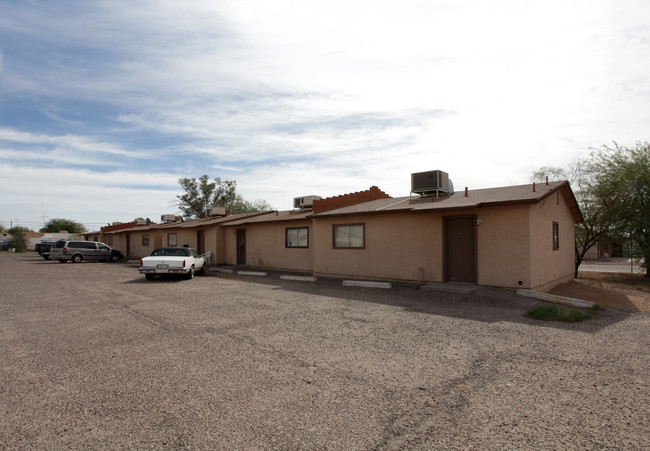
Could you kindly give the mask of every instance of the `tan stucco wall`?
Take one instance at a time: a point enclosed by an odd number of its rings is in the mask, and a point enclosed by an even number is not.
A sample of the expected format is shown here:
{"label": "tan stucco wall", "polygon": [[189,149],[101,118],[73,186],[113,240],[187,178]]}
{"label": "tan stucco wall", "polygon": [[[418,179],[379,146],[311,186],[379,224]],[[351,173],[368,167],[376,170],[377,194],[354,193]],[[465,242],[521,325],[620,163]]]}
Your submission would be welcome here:
{"label": "tan stucco wall", "polygon": [[[444,220],[449,217],[473,215],[476,220],[476,283],[482,285],[514,288],[547,289],[573,277],[574,223],[572,214],[562,195],[557,198],[554,194],[538,204],[513,205],[479,208],[456,213],[402,213],[329,218],[323,217],[315,220],[292,223],[268,223],[240,226],[220,227],[214,235],[218,263],[236,264],[236,233],[238,228],[246,228],[246,265],[253,267],[312,272],[315,276],[391,280],[444,282]],[[365,249],[333,249],[332,238],[334,224],[360,224],[365,224]],[[309,249],[285,249],[285,228],[310,225]],[[552,228],[553,221],[560,223],[560,250],[553,250]],[[211,247],[206,232],[206,250]],[[179,234],[179,244],[183,243]]]}
{"label": "tan stucco wall", "polygon": [[[530,206],[531,230],[530,246],[531,250],[531,289],[546,290],[556,285],[573,279],[575,256],[575,228],[572,214],[563,196],[558,192],[536,204]],[[553,222],[557,222],[559,226],[559,250],[553,250]]]}
{"label": "tan stucco wall", "polygon": [[[211,252],[210,264],[213,265],[218,264],[218,256],[219,252],[218,239],[219,227],[215,226],[204,228],[205,234],[205,252]],[[222,230],[220,234],[223,234]]]}
{"label": "tan stucco wall", "polygon": [[[108,245],[112,248],[120,251],[126,256],[126,239],[124,234],[113,234],[111,235],[107,235],[104,243]],[[112,237],[112,244],[109,244],[109,237]]]}
{"label": "tan stucco wall", "polygon": [[[155,246],[154,245],[154,233],[150,230],[151,231],[135,232],[130,232],[130,248],[131,252],[130,257],[134,259],[140,259],[150,255]],[[149,238],[149,246],[142,246],[142,236],[148,234]]]}
{"label": "tan stucco wall", "polygon": [[[286,221],[288,222],[253,224],[242,226],[224,227],[224,262],[234,266],[237,262],[237,248],[236,237],[237,229],[246,229],[246,265],[252,267],[307,272],[312,272],[313,252],[313,233],[311,221]],[[285,248],[285,230],[290,227],[309,227],[309,248]]]}
{"label": "tan stucco wall", "polygon": [[231,265],[235,265],[237,263],[236,254],[236,233],[237,229],[241,228],[246,229],[246,226],[236,227],[223,227],[223,243],[224,241],[223,250],[223,264]]}
{"label": "tan stucco wall", "polygon": [[529,207],[525,205],[476,209],[475,213],[478,223],[477,228],[477,283],[480,285],[510,287],[515,288],[528,288],[530,284],[530,252],[528,242],[530,237],[529,216]]}
{"label": "tan stucco wall", "polygon": [[[473,215],[481,222],[476,227],[476,247],[477,283],[483,285],[523,288],[530,287],[529,207],[525,205],[477,209],[455,214],[432,213],[414,214],[379,215],[349,218],[326,218],[317,220],[314,226],[316,239],[315,243],[314,273],[321,276],[352,277],[379,279],[440,282],[444,281],[444,259],[443,228],[444,218]],[[332,225],[365,223],[366,249],[332,249]]]}
{"label": "tan stucco wall", "polygon": [[[423,214],[387,214],[362,216],[350,218],[322,218],[314,222],[314,271],[315,275],[342,277],[346,276],[373,279],[442,281],[443,273],[442,220],[441,215]],[[365,223],[365,249],[334,249],[332,244],[333,224],[354,224]]]}

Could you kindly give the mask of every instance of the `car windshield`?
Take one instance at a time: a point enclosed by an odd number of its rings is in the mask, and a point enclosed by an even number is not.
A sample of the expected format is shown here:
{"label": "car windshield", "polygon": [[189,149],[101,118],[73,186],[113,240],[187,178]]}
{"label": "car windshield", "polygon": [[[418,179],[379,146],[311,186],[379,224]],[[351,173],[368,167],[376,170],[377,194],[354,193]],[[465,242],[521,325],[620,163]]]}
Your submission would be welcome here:
{"label": "car windshield", "polygon": [[190,255],[190,249],[186,248],[160,248],[154,250],[150,256],[179,256],[184,257]]}

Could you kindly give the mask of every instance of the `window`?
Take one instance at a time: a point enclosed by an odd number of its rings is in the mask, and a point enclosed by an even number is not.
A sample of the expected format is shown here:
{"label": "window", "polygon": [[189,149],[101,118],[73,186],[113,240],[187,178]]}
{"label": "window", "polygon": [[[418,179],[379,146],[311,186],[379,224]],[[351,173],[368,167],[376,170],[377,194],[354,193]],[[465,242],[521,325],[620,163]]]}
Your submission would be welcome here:
{"label": "window", "polygon": [[360,249],[365,248],[365,224],[349,224],[345,225],[333,225],[333,248],[347,248]]}
{"label": "window", "polygon": [[107,246],[102,243],[97,243],[97,246],[99,250],[108,251],[110,250],[108,246]]}
{"label": "window", "polygon": [[177,244],[177,238],[176,233],[168,233],[167,236],[167,245],[170,246],[176,246]]}
{"label": "window", "polygon": [[298,228],[286,228],[286,234],[285,247],[290,248],[309,248],[309,243],[308,237],[309,235],[309,231],[308,227],[300,227]]}
{"label": "window", "polygon": [[142,246],[148,247],[149,245],[149,234],[143,234],[142,237]]}
{"label": "window", "polygon": [[111,246],[113,245],[113,236],[108,236],[107,241],[108,239],[108,245]]}
{"label": "window", "polygon": [[559,247],[559,223],[555,222],[553,222],[553,249],[558,251]]}

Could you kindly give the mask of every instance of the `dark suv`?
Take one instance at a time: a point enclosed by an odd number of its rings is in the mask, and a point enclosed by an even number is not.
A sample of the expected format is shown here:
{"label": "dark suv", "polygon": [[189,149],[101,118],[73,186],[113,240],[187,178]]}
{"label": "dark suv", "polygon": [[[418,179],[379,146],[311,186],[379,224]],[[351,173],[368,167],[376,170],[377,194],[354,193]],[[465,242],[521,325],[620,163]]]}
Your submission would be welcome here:
{"label": "dark suv", "polygon": [[70,260],[74,263],[79,263],[84,260],[91,261],[109,261],[116,262],[124,257],[120,251],[112,249],[103,243],[93,241],[71,240],[59,240],[53,244],[50,253],[50,258],[58,261],[64,263]]}
{"label": "dark suv", "polygon": [[41,241],[41,242],[35,244],[35,251],[40,255],[46,260],[49,260],[50,256],[50,252],[51,248],[54,243],[53,241]]}

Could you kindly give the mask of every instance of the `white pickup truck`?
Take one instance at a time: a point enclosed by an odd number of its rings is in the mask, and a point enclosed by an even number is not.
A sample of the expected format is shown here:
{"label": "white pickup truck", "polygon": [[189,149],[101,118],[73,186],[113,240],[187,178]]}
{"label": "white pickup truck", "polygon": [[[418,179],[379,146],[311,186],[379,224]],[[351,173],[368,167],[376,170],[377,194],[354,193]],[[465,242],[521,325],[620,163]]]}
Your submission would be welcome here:
{"label": "white pickup truck", "polygon": [[183,275],[188,279],[193,279],[195,274],[203,274],[207,266],[207,262],[204,256],[198,254],[195,249],[184,247],[167,247],[155,249],[150,256],[141,259],[140,264],[139,273],[144,273],[147,280],[153,280],[156,275],[167,275],[174,274]]}

